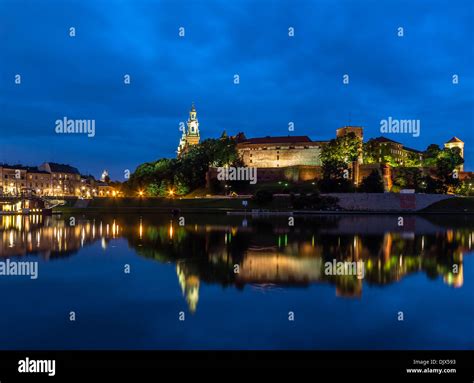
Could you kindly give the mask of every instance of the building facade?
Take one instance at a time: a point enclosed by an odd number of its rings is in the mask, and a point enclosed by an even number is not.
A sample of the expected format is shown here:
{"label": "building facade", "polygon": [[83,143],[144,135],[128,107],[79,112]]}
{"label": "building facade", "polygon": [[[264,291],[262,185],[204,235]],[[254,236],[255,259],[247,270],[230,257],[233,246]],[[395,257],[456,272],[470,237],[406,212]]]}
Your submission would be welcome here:
{"label": "building facade", "polygon": [[375,149],[376,154],[375,162],[379,163],[383,162],[385,156],[389,156],[394,159],[395,162],[400,165],[404,165],[409,159],[415,159],[421,161],[423,160],[423,152],[415,149],[409,148],[398,142],[382,136],[375,138],[369,140],[368,143],[372,143],[372,144]]}
{"label": "building facade", "polygon": [[263,168],[275,168],[303,165],[322,166],[320,157],[322,146],[326,143],[321,141],[313,141],[307,136],[292,136],[272,137],[269,136],[265,137],[247,139],[238,143],[237,148],[240,156],[245,166]]}
{"label": "building facade", "polygon": [[51,195],[60,196],[71,196],[80,195],[83,185],[81,181],[81,176],[78,169],[69,165],[50,162],[45,162],[37,168],[40,170],[49,173],[51,178],[50,181],[50,185]]}
{"label": "building facade", "polygon": [[0,194],[5,195],[18,195],[22,193],[26,187],[26,180],[27,168],[23,166],[19,165],[12,165],[0,164]]}
{"label": "building facade", "polygon": [[51,182],[51,174],[46,171],[40,170],[35,167],[27,167],[26,182],[26,186],[28,190],[33,192],[38,195],[43,195],[47,196],[52,195]]}

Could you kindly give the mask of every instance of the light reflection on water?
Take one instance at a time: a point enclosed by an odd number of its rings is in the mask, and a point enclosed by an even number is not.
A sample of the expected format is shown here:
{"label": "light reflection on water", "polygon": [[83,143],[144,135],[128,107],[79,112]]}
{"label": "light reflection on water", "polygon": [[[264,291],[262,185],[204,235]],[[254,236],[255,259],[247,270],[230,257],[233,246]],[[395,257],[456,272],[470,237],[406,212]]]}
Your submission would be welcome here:
{"label": "light reflection on water", "polygon": [[[221,309],[209,306],[211,299],[226,304],[231,300],[241,319],[249,320],[245,313],[251,307],[255,327],[270,323],[265,315],[276,308],[303,305],[300,309],[315,317],[303,325],[293,339],[287,341],[289,347],[313,348],[315,344],[326,347],[340,344],[320,333],[316,344],[308,334],[323,331],[324,326],[339,326],[329,314],[332,306],[337,319],[348,315],[346,302],[359,302],[349,321],[359,321],[361,336],[366,333],[367,337],[344,341],[343,347],[361,348],[384,347],[388,339],[379,344],[367,343],[374,323],[386,321],[384,312],[400,305],[398,297],[382,288],[405,284],[400,293],[402,298],[415,308],[421,304],[427,306],[415,315],[424,321],[424,330],[419,339],[409,340],[401,338],[396,323],[386,324],[384,336],[402,342],[397,347],[428,347],[462,347],[469,339],[460,337],[467,329],[473,305],[462,298],[473,293],[459,294],[454,292],[472,289],[472,262],[466,271],[466,264],[472,255],[474,225],[468,216],[404,216],[404,227],[397,227],[397,216],[342,215],[338,216],[295,217],[295,227],[290,227],[285,217],[245,217],[218,215],[187,215],[185,225],[181,226],[178,217],[167,215],[77,215],[73,226],[70,216],[2,216],[0,230],[0,259],[35,259],[41,261],[38,281],[25,280],[20,291],[7,296],[6,307],[15,307],[14,294],[47,296],[52,302],[65,311],[72,297],[50,286],[48,281],[64,279],[64,288],[87,290],[95,281],[111,288],[112,293],[103,290],[102,306],[91,308],[90,315],[111,316],[114,305],[130,304],[128,294],[137,302],[152,290],[161,294],[160,313],[149,323],[164,322],[162,309],[170,298],[174,308],[183,305],[197,320],[204,315],[211,332],[223,325],[213,315]],[[139,280],[121,280],[106,271],[112,261],[125,253],[128,258],[123,262],[133,263],[133,258],[147,262],[140,270]],[[247,329],[237,330],[231,348],[247,347],[281,348],[281,344],[263,330],[246,339]],[[353,275],[326,275],[324,265],[335,260],[348,262],[363,261],[366,270],[363,279]],[[217,340],[212,344],[200,323],[192,339],[184,338],[189,348],[223,347]],[[100,330],[86,328],[88,332],[95,331],[96,347],[115,345],[116,330],[108,324]],[[458,340],[446,335],[437,343],[434,326],[456,325],[460,335]],[[143,307],[143,314],[120,312],[127,329],[151,309]],[[153,342],[144,340],[138,344],[127,338],[120,347],[152,347]],[[176,348],[174,337],[166,342],[160,337],[159,347]],[[78,335],[73,347],[89,347],[83,335]],[[21,313],[9,311],[12,320],[25,320]],[[79,273],[74,286],[69,283],[71,270]],[[89,304],[90,296],[78,297],[76,304]],[[221,329],[218,336],[225,340],[233,331]],[[51,347],[65,347],[60,337],[54,339]],[[18,282],[0,277],[3,286]],[[56,306],[46,314],[56,320]],[[447,317],[437,323],[433,320],[441,313]],[[150,330],[147,339],[162,333]],[[12,338],[0,339],[3,343],[17,342]],[[417,303],[418,296],[424,296],[425,302]],[[175,273],[169,281],[169,266]],[[169,336],[179,337],[183,334],[171,332]],[[279,322],[272,325],[279,328],[285,324]],[[65,264],[60,269],[53,268],[57,264]],[[92,262],[87,258],[92,252],[94,256]],[[112,294],[125,288],[125,293]],[[36,286],[42,286],[40,292],[36,292]],[[433,302],[426,302],[427,297],[432,297]],[[138,273],[136,264],[131,270]],[[328,288],[333,297],[327,297]],[[410,276],[423,276],[414,280]]]}
{"label": "light reflection on water", "polygon": [[[324,216],[311,218],[297,217],[295,227],[289,227],[285,218],[266,218],[250,217],[244,218],[220,216],[188,216],[184,226],[179,226],[179,217],[145,215],[141,216],[106,216],[58,217],[32,216],[2,216],[0,230],[0,258],[35,255],[44,260],[59,259],[75,255],[84,247],[99,241],[103,250],[107,250],[110,242],[122,237],[139,256],[165,263],[175,263],[176,276],[190,312],[194,312],[198,309],[200,282],[227,286],[232,285],[239,289],[249,285],[256,291],[304,286],[319,283],[332,284],[337,297],[362,298],[364,283],[373,286],[397,283],[409,274],[424,273],[431,279],[441,278],[444,284],[460,289],[464,282],[464,256],[472,251],[474,229],[467,217],[426,218],[407,216],[403,227],[397,227],[397,216]],[[363,280],[353,275],[326,275],[324,265],[334,259],[347,262],[364,261],[365,275]]]}

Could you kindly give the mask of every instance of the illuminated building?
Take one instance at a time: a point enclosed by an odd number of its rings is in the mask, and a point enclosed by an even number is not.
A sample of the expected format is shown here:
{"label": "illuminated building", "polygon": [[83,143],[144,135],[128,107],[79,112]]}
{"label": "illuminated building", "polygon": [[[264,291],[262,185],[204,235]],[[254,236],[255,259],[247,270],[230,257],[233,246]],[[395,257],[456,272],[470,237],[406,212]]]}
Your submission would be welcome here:
{"label": "illuminated building", "polygon": [[189,148],[189,147],[194,145],[199,144],[200,141],[199,122],[197,118],[197,114],[196,109],[193,102],[191,109],[189,113],[189,118],[187,122],[187,129],[184,129],[177,150],[178,157],[186,152]]}

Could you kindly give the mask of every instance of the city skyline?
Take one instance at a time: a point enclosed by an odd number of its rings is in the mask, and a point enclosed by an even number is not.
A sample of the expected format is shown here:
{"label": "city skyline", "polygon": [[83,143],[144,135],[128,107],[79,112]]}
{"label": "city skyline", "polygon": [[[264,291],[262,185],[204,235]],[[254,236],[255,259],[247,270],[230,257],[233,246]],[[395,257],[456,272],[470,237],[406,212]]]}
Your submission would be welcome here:
{"label": "city skyline", "polygon": [[[0,50],[7,59],[0,62],[1,142],[0,163],[35,165],[48,161],[70,164],[79,168],[81,173],[99,175],[106,167],[113,179],[122,180],[125,169],[133,172],[137,165],[163,157],[175,157],[176,144],[180,137],[179,122],[185,122],[192,100],[199,112],[202,139],[218,137],[225,129],[229,135],[243,132],[249,137],[296,135],[318,140],[333,137],[335,130],[345,125],[362,125],[367,138],[380,136],[380,121],[389,117],[420,120],[421,132],[419,138],[408,134],[387,134],[388,138],[420,150],[432,143],[441,145],[455,135],[466,143],[465,156],[466,170],[473,170],[472,128],[474,120],[474,48],[468,44],[474,28],[469,22],[474,6],[466,1],[421,2],[400,7],[399,2],[342,2],[338,4],[301,2],[297,12],[288,4],[278,3],[270,9],[265,1],[232,5],[217,1],[193,2],[120,3],[113,8],[91,2],[47,3],[25,7],[23,2],[5,1],[0,6]],[[55,131],[55,120],[66,118],[95,120],[95,135],[58,135]],[[21,74],[21,84],[14,83],[16,74]],[[342,83],[344,74],[349,74],[349,84]],[[288,132],[289,122],[294,122],[295,130]],[[459,82],[454,85],[452,75],[458,75]],[[131,84],[123,83],[128,73]],[[70,28],[75,28],[75,36],[70,36]],[[289,28],[294,28],[294,36],[289,36]],[[240,84],[234,84],[237,73]],[[398,35],[400,26],[404,37]]]}

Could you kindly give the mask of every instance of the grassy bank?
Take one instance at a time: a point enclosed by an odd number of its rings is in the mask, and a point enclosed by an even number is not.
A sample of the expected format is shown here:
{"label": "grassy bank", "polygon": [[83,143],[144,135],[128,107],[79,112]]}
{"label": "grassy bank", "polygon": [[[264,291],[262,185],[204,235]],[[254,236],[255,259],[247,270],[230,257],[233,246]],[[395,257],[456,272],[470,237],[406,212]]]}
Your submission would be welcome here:
{"label": "grassy bank", "polygon": [[271,203],[260,206],[251,199],[245,199],[247,206],[243,206],[244,199],[236,198],[191,198],[179,199],[157,198],[98,198],[90,201],[87,207],[78,209],[74,205],[69,203],[65,206],[60,206],[54,209],[55,212],[64,212],[66,213],[76,211],[89,212],[140,212],[149,211],[170,212],[174,210],[183,210],[193,212],[217,212],[236,211],[256,209],[283,210],[287,210],[291,208],[289,199],[274,199]]}
{"label": "grassy bank", "polygon": [[[259,205],[251,198],[246,199],[238,198],[186,198],[180,199],[158,198],[98,198],[90,201],[87,207],[81,208],[74,207],[75,203],[72,201],[68,201],[67,205],[58,207],[53,210],[56,212],[69,213],[84,212],[109,213],[107,212],[126,213],[159,212],[169,213],[177,210],[190,213],[225,213],[228,211],[240,211],[256,209],[263,209],[271,211],[294,211],[290,198],[280,197],[264,205]],[[474,197],[457,197],[437,202],[420,211],[414,212],[410,212],[413,214],[429,214],[438,213],[469,214],[474,213]],[[364,214],[371,214],[382,213],[385,211],[382,210],[378,211],[362,211]],[[297,209],[302,213],[306,211],[309,213],[312,211],[302,208]],[[346,213],[357,213],[357,211],[346,211]],[[247,201],[247,206],[243,206],[243,201]],[[398,213],[395,211],[385,212],[388,213]],[[343,213],[340,211],[333,211],[336,213]],[[404,210],[403,213],[410,213]]]}

